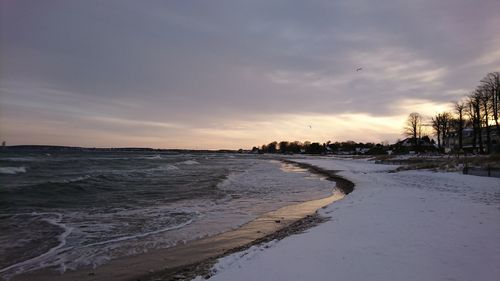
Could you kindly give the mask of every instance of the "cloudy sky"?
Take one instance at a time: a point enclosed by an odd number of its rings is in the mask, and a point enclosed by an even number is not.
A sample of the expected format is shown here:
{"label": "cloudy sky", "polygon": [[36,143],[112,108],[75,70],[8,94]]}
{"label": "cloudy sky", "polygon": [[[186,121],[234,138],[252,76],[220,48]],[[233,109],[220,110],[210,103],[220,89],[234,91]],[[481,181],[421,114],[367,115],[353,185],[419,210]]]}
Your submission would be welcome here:
{"label": "cloudy sky", "polygon": [[384,1],[362,0],[300,1],[161,1],[34,0],[30,1],[0,0],[0,138],[10,144],[51,144],[110,147],[127,146],[166,148],[246,148],[275,140],[326,141],[394,141],[401,137],[404,120],[413,111],[429,116],[447,109],[450,102],[460,99],[476,87],[479,80],[489,72],[500,70],[500,0],[439,0]]}

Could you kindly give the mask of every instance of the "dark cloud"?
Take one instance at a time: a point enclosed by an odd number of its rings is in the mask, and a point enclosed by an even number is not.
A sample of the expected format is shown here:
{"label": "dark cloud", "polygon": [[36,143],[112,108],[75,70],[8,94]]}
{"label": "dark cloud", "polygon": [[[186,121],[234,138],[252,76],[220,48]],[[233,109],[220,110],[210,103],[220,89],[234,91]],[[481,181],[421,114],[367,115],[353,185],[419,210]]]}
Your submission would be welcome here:
{"label": "dark cloud", "polygon": [[[474,87],[482,76],[500,66],[500,38],[495,29],[500,25],[498,1],[368,1],[204,1],[196,3],[181,1],[54,1],[17,1],[1,0],[0,61],[2,107],[36,108],[59,113],[47,119],[57,121],[64,116],[79,117],[73,124],[91,124],[96,116],[104,120],[141,120],[145,122],[166,122],[189,128],[208,128],[227,119],[247,121],[289,114],[315,115],[357,113],[383,117],[402,113],[397,105],[408,99],[421,99],[436,103],[448,102]],[[106,122],[98,124],[120,133],[126,132],[127,123]],[[17,112],[3,110],[2,119],[9,120],[20,118]],[[37,119],[37,110],[22,117]],[[353,71],[361,65],[363,69],[360,73]]]}

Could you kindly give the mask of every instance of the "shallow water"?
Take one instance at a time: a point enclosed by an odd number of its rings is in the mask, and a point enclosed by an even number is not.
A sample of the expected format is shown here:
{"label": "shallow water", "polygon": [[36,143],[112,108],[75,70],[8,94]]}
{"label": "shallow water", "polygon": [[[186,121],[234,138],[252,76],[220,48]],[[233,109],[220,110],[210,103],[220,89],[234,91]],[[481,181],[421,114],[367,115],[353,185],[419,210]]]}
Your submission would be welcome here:
{"label": "shallow water", "polygon": [[52,267],[62,271],[88,265],[98,265],[115,258],[171,246],[236,228],[264,213],[286,205],[329,196],[334,184],[292,165],[254,155],[226,154],[195,154],[140,152],[98,152],[94,151],[78,152],[4,152],[0,154],[0,244],[0,276],[7,278],[16,274],[46,267]]}

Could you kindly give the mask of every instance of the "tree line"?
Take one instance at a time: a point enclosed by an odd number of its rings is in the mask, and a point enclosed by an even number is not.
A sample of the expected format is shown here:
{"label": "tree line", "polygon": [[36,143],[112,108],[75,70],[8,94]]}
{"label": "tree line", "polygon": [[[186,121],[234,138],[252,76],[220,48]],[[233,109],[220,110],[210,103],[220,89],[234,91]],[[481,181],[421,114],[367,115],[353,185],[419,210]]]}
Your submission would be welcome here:
{"label": "tree line", "polygon": [[272,153],[293,154],[297,153],[316,154],[324,154],[329,152],[334,153],[346,152],[353,153],[374,154],[385,154],[388,148],[387,144],[377,143],[358,143],[353,141],[335,142],[329,141],[325,143],[314,142],[304,141],[306,142],[294,141],[285,141],[277,142],[275,141],[268,144],[264,144],[260,147],[255,147],[251,150],[263,153]]}
{"label": "tree line", "polygon": [[[459,142],[451,147],[456,151],[463,151],[464,147],[464,129],[472,129],[472,150],[481,153],[493,153],[493,143],[498,141],[492,139],[492,130],[496,130],[497,137],[500,136],[499,116],[500,114],[500,76],[499,72],[491,72],[481,79],[479,85],[469,94],[461,100],[454,102],[452,111],[447,111],[438,113],[430,119],[430,124],[437,139],[437,143],[438,149],[443,150],[450,136],[455,135]],[[423,116],[415,112],[409,115],[404,130],[405,134],[414,140],[414,145],[418,147],[417,140],[421,138],[426,125]]]}

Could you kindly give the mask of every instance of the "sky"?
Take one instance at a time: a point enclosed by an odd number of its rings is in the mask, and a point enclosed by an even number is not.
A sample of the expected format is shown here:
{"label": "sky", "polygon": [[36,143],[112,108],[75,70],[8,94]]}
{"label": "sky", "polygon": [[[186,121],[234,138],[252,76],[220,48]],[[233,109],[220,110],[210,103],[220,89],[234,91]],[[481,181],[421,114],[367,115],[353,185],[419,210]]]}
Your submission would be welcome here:
{"label": "sky", "polygon": [[450,108],[451,102],[459,100],[472,91],[486,74],[500,69],[500,0],[429,0],[393,1],[353,0],[307,1],[190,1],[0,0],[0,139],[9,145],[26,144],[45,144],[96,147],[131,147],[214,149],[250,148],[274,141],[325,141],[392,142],[401,139],[405,120],[412,111],[429,117]]}

